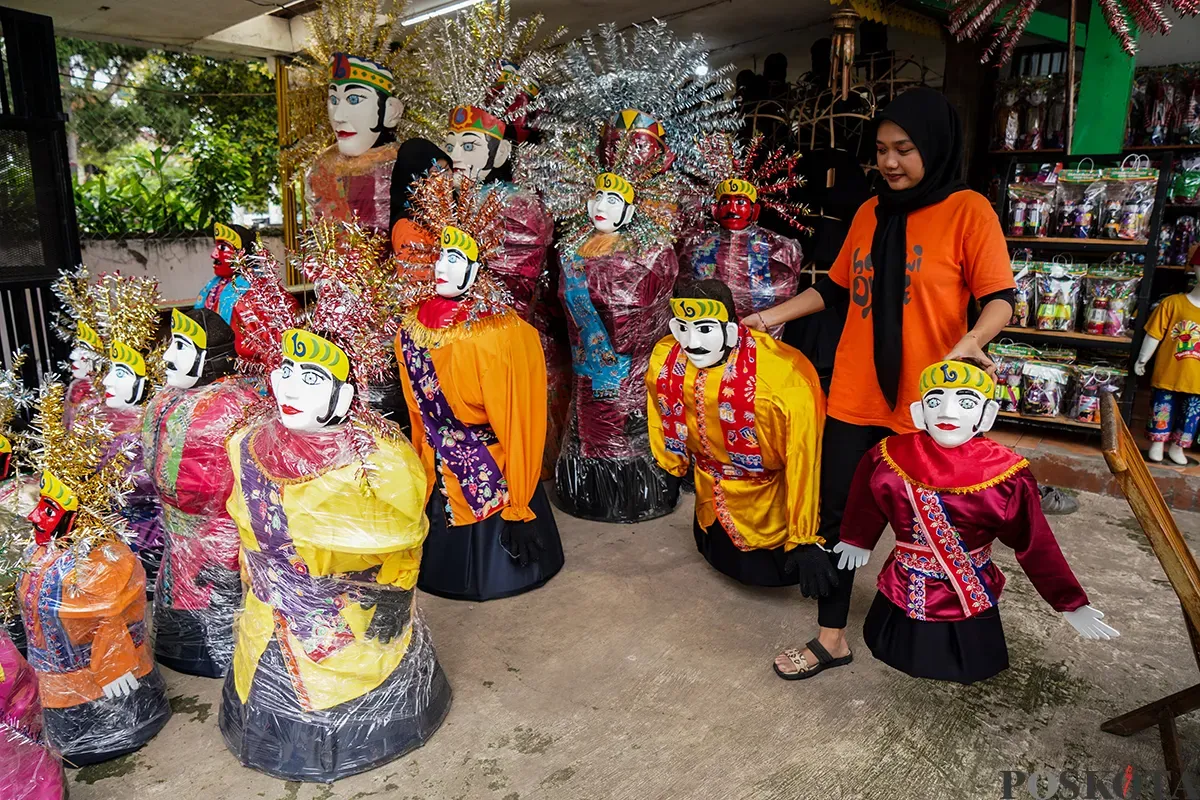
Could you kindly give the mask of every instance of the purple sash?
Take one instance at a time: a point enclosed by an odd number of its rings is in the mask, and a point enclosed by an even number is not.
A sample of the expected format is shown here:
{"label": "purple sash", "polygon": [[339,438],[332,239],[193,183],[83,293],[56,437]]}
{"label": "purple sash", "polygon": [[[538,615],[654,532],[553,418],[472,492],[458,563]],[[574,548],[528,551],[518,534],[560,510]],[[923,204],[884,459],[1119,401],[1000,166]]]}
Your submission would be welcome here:
{"label": "purple sash", "polygon": [[251,434],[241,442],[241,488],[246,501],[252,530],[259,547],[259,552],[242,549],[254,596],[274,609],[277,621],[282,619],[287,629],[299,639],[308,657],[316,662],[341,650],[355,640],[354,633],[340,613],[346,593],[353,601],[356,588],[332,576],[316,578],[310,576],[306,565],[297,553],[288,531],[288,521],[282,503],[281,488],[262,474],[250,453]]}
{"label": "purple sash", "polygon": [[[427,441],[434,450],[439,462],[445,463],[459,483],[463,496],[473,513],[475,522],[482,520],[495,510],[508,504],[507,482],[487,447],[488,441],[495,442],[495,436],[490,427],[467,425],[457,419],[443,393],[429,350],[416,344],[406,330],[401,330],[401,339],[404,361],[422,417]],[[450,527],[464,523],[453,519],[451,504],[446,503],[446,512]]]}

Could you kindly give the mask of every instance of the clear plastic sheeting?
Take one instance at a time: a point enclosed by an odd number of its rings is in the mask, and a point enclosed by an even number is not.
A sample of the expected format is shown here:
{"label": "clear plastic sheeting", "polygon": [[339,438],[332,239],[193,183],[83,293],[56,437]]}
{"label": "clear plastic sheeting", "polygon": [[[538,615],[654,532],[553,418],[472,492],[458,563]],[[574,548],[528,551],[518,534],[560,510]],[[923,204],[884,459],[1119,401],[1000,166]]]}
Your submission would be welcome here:
{"label": "clear plastic sheeting", "polygon": [[32,545],[25,556],[26,567],[16,588],[26,631],[29,663],[37,675],[47,738],[69,764],[80,766],[114,758],[137,750],[157,734],[170,717],[164,682],[153,661],[146,623],[145,574],[136,556],[122,541],[101,540],[88,550],[82,543],[69,548],[54,541],[47,545]]}
{"label": "clear plastic sheeting", "polygon": [[393,425],[383,433],[349,425],[308,432],[290,431],[274,416],[236,434],[227,445],[235,481],[228,508],[239,529],[246,604],[235,620],[235,654],[223,691],[220,726],[227,745],[244,765],[283,779],[327,782],[376,767],[426,742],[439,727],[449,709],[452,693],[415,606],[415,585],[428,524],[424,514],[426,475],[417,454]]}
{"label": "clear plastic sheeting", "polygon": [[164,545],[162,510],[157,491],[144,464],[143,455],[142,428],[145,406],[117,409],[103,407],[104,420],[110,424],[115,435],[108,447],[108,455],[105,462],[119,452],[130,454],[130,471],[134,485],[133,490],[124,496],[124,504],[118,510],[129,530],[131,547],[141,560],[145,571],[146,587],[152,592],[161,563]]}
{"label": "clear plastic sheeting", "polygon": [[50,747],[44,734],[36,676],[5,633],[0,629],[0,796],[6,800],[61,800],[64,795],[63,769],[59,758]]}
{"label": "clear plastic sheeting", "polygon": [[143,455],[145,466],[162,502],[165,548],[157,581],[154,608],[154,651],[157,662],[173,670],[206,677],[224,677],[233,660],[233,616],[242,603],[237,526],[225,508],[233,486],[233,475],[225,445],[230,436],[249,420],[273,410],[258,389],[258,383],[244,378],[227,378],[193,389],[164,388],[151,399],[144,418]]}
{"label": "clear plastic sheeting", "polygon": [[645,377],[654,344],[669,332],[669,299],[679,270],[674,250],[668,244],[639,254],[626,250],[633,245],[618,234],[599,234],[578,248],[574,254],[563,253],[559,293],[567,312],[574,373],[571,403],[566,432],[554,473],[559,505],[572,516],[603,521],[631,523],[662,516],[672,511],[678,501],[678,480],[658,467],[651,452],[647,423],[647,393]]}

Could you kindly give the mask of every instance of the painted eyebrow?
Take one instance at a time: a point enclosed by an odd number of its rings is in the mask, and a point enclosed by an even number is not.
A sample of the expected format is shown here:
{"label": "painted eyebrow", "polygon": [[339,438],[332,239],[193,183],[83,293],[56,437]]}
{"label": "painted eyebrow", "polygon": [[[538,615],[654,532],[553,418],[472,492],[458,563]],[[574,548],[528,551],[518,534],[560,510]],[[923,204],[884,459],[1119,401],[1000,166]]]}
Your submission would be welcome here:
{"label": "painted eyebrow", "polygon": [[978,393],[973,390],[969,389],[960,389],[956,391],[956,396],[974,396]]}
{"label": "painted eyebrow", "polygon": [[945,392],[941,389],[932,389],[926,394],[934,394],[941,395]]}
{"label": "painted eyebrow", "polygon": [[483,137],[479,134],[472,132],[466,132],[463,137],[470,137],[477,140],[482,140]]}

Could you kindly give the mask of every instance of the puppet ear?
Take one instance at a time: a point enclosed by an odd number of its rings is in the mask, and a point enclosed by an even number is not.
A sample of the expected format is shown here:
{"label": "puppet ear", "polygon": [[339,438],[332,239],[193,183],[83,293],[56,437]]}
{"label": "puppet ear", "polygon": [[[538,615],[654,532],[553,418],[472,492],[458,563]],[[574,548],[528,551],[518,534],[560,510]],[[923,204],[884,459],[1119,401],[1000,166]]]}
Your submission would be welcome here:
{"label": "puppet ear", "polygon": [[999,404],[994,400],[989,399],[985,403],[979,426],[979,433],[985,433],[990,431],[993,427],[997,418],[1000,408]]}
{"label": "puppet ear", "polygon": [[403,115],[405,107],[404,103],[399,98],[393,97],[388,97],[385,102],[385,106],[382,123],[384,128],[396,128],[398,125]]}
{"label": "puppet ear", "polygon": [[727,347],[732,348],[737,344],[738,338],[738,327],[737,323],[731,322],[724,323],[725,333],[725,343]]}
{"label": "puppet ear", "polygon": [[280,397],[279,383],[282,379],[281,368],[276,368],[269,374],[269,381],[271,389],[271,393],[277,398]]}
{"label": "puppet ear", "polygon": [[507,139],[503,139],[499,143],[493,162],[493,168],[500,168],[508,161],[512,153],[513,143]]}
{"label": "puppet ear", "polygon": [[333,417],[339,419],[345,417],[353,400],[355,391],[354,386],[348,383],[343,383],[339,389],[339,395],[335,407]]}
{"label": "puppet ear", "polygon": [[910,404],[910,412],[914,426],[920,430],[927,430],[924,411],[924,406],[922,401],[916,401]]}

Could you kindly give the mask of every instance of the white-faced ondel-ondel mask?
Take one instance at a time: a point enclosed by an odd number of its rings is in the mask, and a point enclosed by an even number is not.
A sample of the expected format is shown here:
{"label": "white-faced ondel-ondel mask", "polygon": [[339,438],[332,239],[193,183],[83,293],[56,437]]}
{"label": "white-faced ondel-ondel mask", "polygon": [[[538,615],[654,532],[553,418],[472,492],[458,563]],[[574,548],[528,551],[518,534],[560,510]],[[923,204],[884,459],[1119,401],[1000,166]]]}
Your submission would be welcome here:
{"label": "white-faced ondel-ondel mask", "polygon": [[169,386],[179,389],[190,389],[198,385],[205,385],[233,370],[233,332],[219,315],[207,309],[189,309],[186,313],[175,309],[172,313],[172,339],[163,357],[166,367],[166,381]]}
{"label": "white-faced ondel-ondel mask", "polygon": [[105,392],[105,406],[116,409],[130,408],[139,405],[145,400],[147,393],[147,369],[145,360],[142,354],[120,341],[115,341],[110,349],[110,367],[102,382]]}
{"label": "white-faced ondel-ondel mask", "polygon": [[294,431],[311,433],[341,424],[345,419],[354,397],[354,386],[349,381],[349,359],[345,351],[329,340],[310,332],[298,329],[288,329],[283,336],[283,360],[280,367],[272,372],[270,378],[273,391],[284,427]]}
{"label": "white-faced ondel-ondel mask", "polygon": [[957,361],[943,361],[926,368],[922,373],[920,381],[922,399],[909,405],[915,427],[928,431],[937,444],[945,448],[953,448],[963,445],[979,434],[988,432],[994,425],[1000,407],[994,399],[994,381],[985,371],[971,364]]}
{"label": "white-faced ondel-ondel mask", "polygon": [[632,219],[636,211],[634,188],[629,181],[617,174],[606,172],[596,176],[594,183],[595,192],[588,201],[587,206],[589,218],[596,230],[602,233],[613,233],[628,224]]}
{"label": "white-faced ondel-ondel mask", "polygon": [[451,111],[448,130],[445,137],[445,149],[450,158],[456,181],[466,177],[478,183],[485,182],[493,171],[504,166],[511,158],[513,143],[504,137],[508,125],[482,108],[471,106],[459,106]]}
{"label": "white-faced ondel-ondel mask", "polygon": [[669,324],[670,331],[691,363],[699,369],[706,369],[723,364],[738,341],[738,326],[731,318],[731,312],[723,302],[708,298],[675,297],[670,300],[673,316]]}
{"label": "white-faced ondel-ondel mask", "polygon": [[100,360],[100,355],[104,350],[101,339],[97,331],[85,322],[78,321],[76,325],[75,345],[70,354],[70,372],[72,379],[86,379],[92,374]]}
{"label": "white-faced ondel-ondel mask", "polygon": [[434,272],[436,285],[435,290],[439,296],[449,299],[456,299],[467,293],[477,280],[480,268],[479,249],[476,240],[464,231],[454,226],[448,226],[443,229],[440,239],[441,249],[439,260],[435,263]]}
{"label": "white-faced ondel-ondel mask", "polygon": [[403,116],[404,104],[391,94],[394,88],[394,77],[390,70],[372,61],[344,53],[335,53],[331,59],[327,98],[327,109],[329,120],[337,138],[337,144],[340,154],[351,158],[362,155],[378,144],[384,133],[395,129]]}

